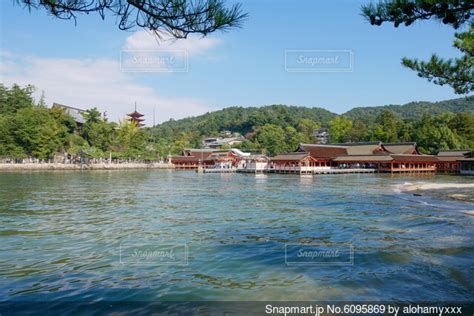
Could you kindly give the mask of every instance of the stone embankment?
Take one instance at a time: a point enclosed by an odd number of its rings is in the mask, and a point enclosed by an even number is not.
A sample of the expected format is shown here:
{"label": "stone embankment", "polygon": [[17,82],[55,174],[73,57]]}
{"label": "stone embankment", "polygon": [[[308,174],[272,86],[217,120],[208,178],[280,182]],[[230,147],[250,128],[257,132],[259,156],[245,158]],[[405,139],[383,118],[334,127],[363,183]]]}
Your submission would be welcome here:
{"label": "stone embankment", "polygon": [[29,170],[112,170],[135,169],[171,169],[175,167],[172,164],[159,162],[153,163],[141,163],[137,162],[115,163],[99,162],[101,163],[86,163],[82,164],[78,163],[74,164],[54,163],[0,163],[0,171]]}

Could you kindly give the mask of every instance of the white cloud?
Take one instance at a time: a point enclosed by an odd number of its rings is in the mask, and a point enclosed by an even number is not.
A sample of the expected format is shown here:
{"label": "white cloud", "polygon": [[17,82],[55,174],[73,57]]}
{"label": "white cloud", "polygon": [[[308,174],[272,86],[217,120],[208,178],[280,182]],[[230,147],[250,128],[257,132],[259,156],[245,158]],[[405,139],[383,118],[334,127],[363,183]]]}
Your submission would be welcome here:
{"label": "white cloud", "polygon": [[[39,88],[35,97],[41,96],[41,91],[45,91],[46,101],[49,105],[56,102],[81,108],[97,107],[101,112],[106,111],[111,120],[117,121],[133,110],[133,105],[137,101],[139,111],[145,114],[146,122],[150,126],[152,122],[153,107],[155,110],[157,123],[172,118],[180,118],[204,113],[212,109],[205,101],[184,95],[176,96],[163,96],[156,89],[149,85],[138,83],[132,74],[121,72],[119,61],[111,59],[47,58],[32,56],[21,56],[5,51],[0,51],[0,81],[8,86],[16,83],[22,85],[31,84]],[[161,45],[162,49],[186,49],[190,56],[200,54],[218,44],[218,40],[206,38],[202,39],[192,37],[186,40],[166,41]],[[156,42],[148,33],[141,31],[133,34],[127,38],[124,48],[131,49],[152,49]]]}
{"label": "white cloud", "polygon": [[143,30],[141,31],[137,31],[126,39],[123,49],[128,50],[183,50],[187,52],[189,56],[201,55],[210,49],[215,47],[220,44],[221,40],[213,37],[202,37],[195,35],[191,35],[185,39],[175,39],[167,34],[163,34],[159,40],[153,33]]}

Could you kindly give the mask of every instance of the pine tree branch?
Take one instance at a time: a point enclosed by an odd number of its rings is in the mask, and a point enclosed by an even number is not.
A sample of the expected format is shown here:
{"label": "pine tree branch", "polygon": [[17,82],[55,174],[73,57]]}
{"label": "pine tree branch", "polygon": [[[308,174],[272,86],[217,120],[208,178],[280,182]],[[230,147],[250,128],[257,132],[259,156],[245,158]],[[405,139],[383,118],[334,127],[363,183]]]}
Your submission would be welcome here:
{"label": "pine tree branch", "polygon": [[229,8],[225,7],[223,0],[74,0],[13,0],[30,10],[43,8],[50,14],[60,19],[69,20],[73,19],[76,24],[78,15],[94,13],[98,13],[103,20],[108,12],[119,18],[118,26],[120,30],[127,30],[136,27],[144,28],[152,31],[159,36],[159,32],[168,32],[176,38],[185,38],[190,34],[198,33],[204,36],[215,31],[240,27],[248,15],[242,12],[241,4],[235,4]]}
{"label": "pine tree branch", "polygon": [[370,3],[361,7],[362,15],[373,25],[380,25],[384,22],[392,22],[396,28],[402,23],[407,26],[418,20],[438,19],[443,23],[451,25],[456,29],[465,24],[471,22],[474,9],[474,2],[471,0],[464,1],[460,0],[387,0],[376,3]]}

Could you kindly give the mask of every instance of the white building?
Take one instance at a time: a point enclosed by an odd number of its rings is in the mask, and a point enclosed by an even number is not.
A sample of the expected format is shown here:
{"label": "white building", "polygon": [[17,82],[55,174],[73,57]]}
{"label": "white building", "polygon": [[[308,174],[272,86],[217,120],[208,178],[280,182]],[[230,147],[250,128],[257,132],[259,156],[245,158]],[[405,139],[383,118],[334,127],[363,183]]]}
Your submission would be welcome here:
{"label": "white building", "polygon": [[210,137],[206,138],[203,140],[203,144],[205,148],[219,148],[226,145],[231,146],[242,143],[245,139],[243,136],[239,135],[234,135],[236,136],[228,137]]}
{"label": "white building", "polygon": [[266,171],[269,165],[270,160],[267,156],[263,155],[249,155],[241,158],[238,165],[238,171],[242,172],[255,173],[262,173]]}

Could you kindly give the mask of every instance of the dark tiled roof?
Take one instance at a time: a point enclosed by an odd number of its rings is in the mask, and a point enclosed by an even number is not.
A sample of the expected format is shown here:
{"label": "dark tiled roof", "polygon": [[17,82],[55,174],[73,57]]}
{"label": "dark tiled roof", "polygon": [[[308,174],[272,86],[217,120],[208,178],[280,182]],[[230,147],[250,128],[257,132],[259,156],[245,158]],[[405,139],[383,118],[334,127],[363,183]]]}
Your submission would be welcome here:
{"label": "dark tiled roof", "polygon": [[86,110],[74,107],[61,104],[54,102],[52,107],[60,108],[69,109],[75,110],[79,112],[86,112]]}
{"label": "dark tiled roof", "polygon": [[210,160],[227,159],[233,159],[232,155],[229,154],[229,151],[225,151],[227,152],[216,152],[209,155],[204,159],[206,160]]}
{"label": "dark tiled roof", "polygon": [[393,154],[419,154],[416,143],[414,142],[405,142],[401,143],[384,143],[383,146],[386,150]]}
{"label": "dark tiled roof", "polygon": [[342,155],[347,155],[347,147],[345,146],[328,145],[320,144],[300,144],[299,149],[300,152],[306,152],[311,154],[311,156],[318,158],[331,158]]}
{"label": "dark tiled roof", "polygon": [[465,157],[453,156],[436,156],[437,159],[441,162],[454,162],[462,159]]}
{"label": "dark tiled roof", "polygon": [[300,152],[303,151],[309,152],[313,157],[318,158],[333,158],[338,156],[355,155],[366,155],[379,154],[384,152],[383,148],[380,142],[365,142],[361,143],[353,143],[331,144],[300,144],[299,149]]}
{"label": "dark tiled roof", "polygon": [[382,143],[385,147],[386,145],[390,146],[407,145],[411,145],[416,146],[416,142],[398,142],[396,143]]}
{"label": "dark tiled roof", "polygon": [[136,118],[140,117],[144,116],[144,115],[136,111],[133,112],[126,115],[129,115],[127,116],[134,117],[138,117]]}
{"label": "dark tiled roof", "polygon": [[353,142],[345,143],[327,144],[330,145],[347,146],[380,146],[382,143],[378,141],[374,141],[376,142]]}
{"label": "dark tiled roof", "polygon": [[348,150],[348,155],[367,155],[378,154],[384,151],[380,143],[371,143],[373,144],[365,143],[367,144],[363,144],[348,146],[347,152]]}
{"label": "dark tiled roof", "polygon": [[463,158],[459,159],[459,161],[464,162],[474,162],[474,158]]}
{"label": "dark tiled roof", "polygon": [[387,155],[353,155],[351,156],[339,156],[333,159],[334,161],[339,162],[371,162],[388,161],[392,161],[393,159],[391,156]]}
{"label": "dark tiled roof", "polygon": [[464,157],[469,157],[471,154],[471,150],[448,150],[444,151],[444,150],[438,152],[437,156],[454,156],[463,158]]}
{"label": "dark tiled roof", "polygon": [[187,156],[192,156],[196,157],[200,159],[204,159],[206,158],[213,153],[218,152],[220,152],[220,150],[212,149],[184,149],[184,155]]}
{"label": "dark tiled roof", "polygon": [[69,106],[64,105],[57,103],[53,103],[53,108],[59,108],[63,110],[64,110],[64,112],[71,116],[76,122],[80,124],[84,124],[85,122],[85,118],[81,115],[87,111],[81,109]]}
{"label": "dark tiled roof", "polygon": [[172,162],[197,162],[195,163],[199,162],[200,158],[199,158],[192,156],[170,156]]}
{"label": "dark tiled roof", "polygon": [[281,154],[271,158],[272,161],[290,161],[294,160],[295,161],[299,161],[305,158],[310,156],[308,153],[304,152],[296,152],[294,153],[289,153]]}
{"label": "dark tiled roof", "polygon": [[439,162],[439,161],[436,156],[430,155],[418,155],[398,154],[392,154],[391,157],[392,157],[394,161],[401,162]]}
{"label": "dark tiled roof", "polygon": [[246,160],[263,160],[268,161],[271,159],[265,155],[257,154],[253,154],[249,156],[244,156],[243,159]]}

